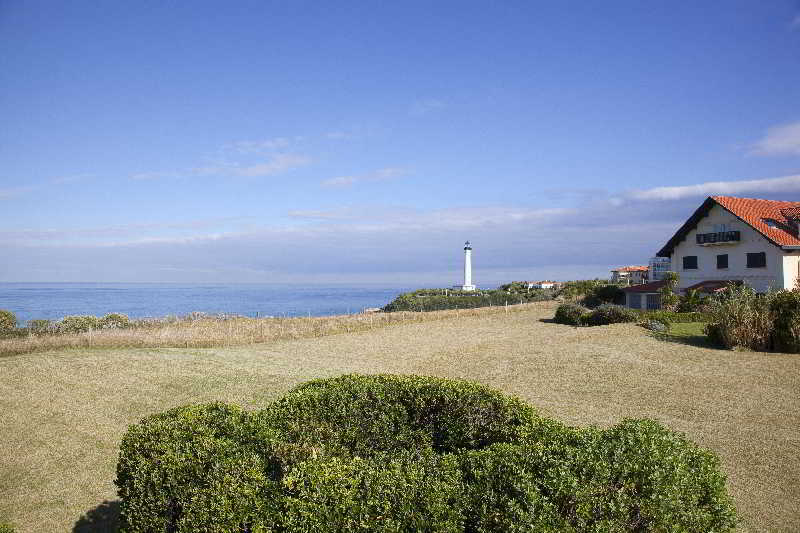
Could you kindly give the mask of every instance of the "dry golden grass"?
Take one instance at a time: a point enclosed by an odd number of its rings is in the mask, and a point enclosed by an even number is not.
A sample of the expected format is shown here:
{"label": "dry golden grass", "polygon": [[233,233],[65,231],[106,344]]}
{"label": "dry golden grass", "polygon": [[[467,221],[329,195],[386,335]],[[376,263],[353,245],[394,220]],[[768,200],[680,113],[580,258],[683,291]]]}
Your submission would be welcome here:
{"label": "dry golden grass", "polygon": [[[0,514],[16,523],[20,532],[101,531],[113,522],[115,493],[113,481],[119,441],[127,426],[144,416],[179,404],[219,400],[257,409],[302,381],[349,372],[413,373],[474,379],[522,397],[547,414],[573,425],[610,425],[625,417],[653,417],[719,454],[742,519],[741,531],[796,531],[800,513],[800,356],[725,351],[654,339],[644,329],[628,324],[589,328],[575,328],[541,321],[552,316],[555,305],[543,302],[509,313],[487,310],[429,321],[409,322],[344,334],[211,349],[173,348],[75,349],[0,358]],[[105,512],[112,517],[94,519]]]}
{"label": "dry golden grass", "polygon": [[0,356],[76,348],[203,348],[245,345],[292,339],[311,338],[335,334],[363,331],[399,323],[436,321],[450,318],[524,311],[529,304],[512,306],[427,312],[366,313],[323,317],[262,318],[258,319],[242,317],[222,319],[212,318],[187,319],[168,321],[143,322],[132,328],[99,330],[75,334],[30,336],[0,339]]}

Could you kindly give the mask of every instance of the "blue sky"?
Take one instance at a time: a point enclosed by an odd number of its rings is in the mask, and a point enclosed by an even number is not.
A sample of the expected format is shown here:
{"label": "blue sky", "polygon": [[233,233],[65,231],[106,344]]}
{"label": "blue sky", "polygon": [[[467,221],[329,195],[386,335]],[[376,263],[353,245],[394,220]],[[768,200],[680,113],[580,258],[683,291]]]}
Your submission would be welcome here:
{"label": "blue sky", "polygon": [[168,281],[450,284],[458,282],[463,240],[474,241],[475,281],[484,285],[514,279],[604,277],[612,266],[646,262],[708,194],[800,200],[800,3],[791,1],[657,2],[472,2],[150,2],[2,2],[0,14],[0,281]]}

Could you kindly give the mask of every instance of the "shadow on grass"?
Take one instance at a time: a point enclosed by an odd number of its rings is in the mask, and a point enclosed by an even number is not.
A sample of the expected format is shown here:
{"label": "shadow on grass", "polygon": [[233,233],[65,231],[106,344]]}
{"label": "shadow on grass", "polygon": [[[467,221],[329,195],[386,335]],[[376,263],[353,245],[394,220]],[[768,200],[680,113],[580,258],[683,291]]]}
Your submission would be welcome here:
{"label": "shadow on grass", "polygon": [[120,502],[116,500],[114,501],[105,501],[101,504],[83,515],[75,524],[72,531],[74,533],[110,533],[118,531],[120,518]]}
{"label": "shadow on grass", "polygon": [[711,342],[706,335],[675,335],[668,333],[653,333],[652,335],[656,338],[663,341],[688,345],[709,349],[721,349],[720,347]]}
{"label": "shadow on grass", "polygon": [[540,321],[538,322],[547,323],[558,323],[552,318],[543,318],[538,320]]}

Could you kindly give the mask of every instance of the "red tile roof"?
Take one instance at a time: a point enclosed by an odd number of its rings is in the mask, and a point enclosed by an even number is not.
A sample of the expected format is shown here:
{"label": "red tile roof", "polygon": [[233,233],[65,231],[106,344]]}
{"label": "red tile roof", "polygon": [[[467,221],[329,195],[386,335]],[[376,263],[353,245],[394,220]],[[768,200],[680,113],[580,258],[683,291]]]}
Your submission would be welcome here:
{"label": "red tile roof", "polygon": [[[742,198],[723,196],[713,196],[707,198],[703,203],[658,253],[659,257],[669,257],[677,244],[684,240],[688,232],[696,228],[700,220],[707,215],[710,209],[715,205],[719,205],[756,230],[772,243],[778,246],[800,246],[800,239],[795,231],[789,223],[789,218],[800,213],[800,202],[777,201],[771,200]],[[768,220],[774,227],[767,225]]]}
{"label": "red tile roof", "polygon": [[[793,245],[800,245],[800,239],[792,231],[788,223],[787,215],[791,216],[800,210],[800,202],[779,201],[718,196],[710,197],[719,204],[755,229],[769,240],[780,246]],[[771,227],[766,224],[767,219],[773,221],[777,227]]]}
{"label": "red tile roof", "polygon": [[662,280],[644,284],[634,285],[627,287],[622,288],[622,291],[627,292],[631,292],[654,293],[659,292],[662,287],[664,287],[666,282]]}
{"label": "red tile roof", "polygon": [[650,270],[648,266],[625,266],[627,267],[616,268],[618,269],[613,269],[612,272],[629,272],[642,271],[646,271]]}

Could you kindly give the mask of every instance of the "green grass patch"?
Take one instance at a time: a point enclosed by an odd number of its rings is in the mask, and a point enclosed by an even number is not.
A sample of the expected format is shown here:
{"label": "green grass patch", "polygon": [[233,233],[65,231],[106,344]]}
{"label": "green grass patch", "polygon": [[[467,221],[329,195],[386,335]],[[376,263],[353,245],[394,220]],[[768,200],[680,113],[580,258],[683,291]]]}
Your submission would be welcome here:
{"label": "green grass patch", "polygon": [[654,336],[662,340],[707,348],[714,348],[715,346],[705,333],[706,322],[690,322],[686,323],[679,322],[672,324],[667,332],[663,333],[653,333]]}

